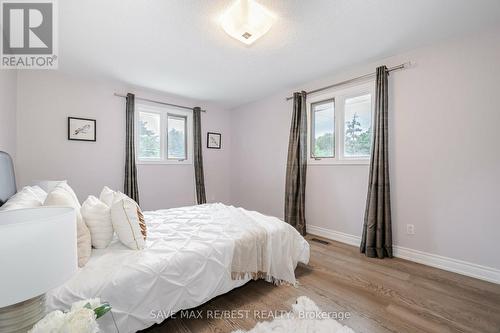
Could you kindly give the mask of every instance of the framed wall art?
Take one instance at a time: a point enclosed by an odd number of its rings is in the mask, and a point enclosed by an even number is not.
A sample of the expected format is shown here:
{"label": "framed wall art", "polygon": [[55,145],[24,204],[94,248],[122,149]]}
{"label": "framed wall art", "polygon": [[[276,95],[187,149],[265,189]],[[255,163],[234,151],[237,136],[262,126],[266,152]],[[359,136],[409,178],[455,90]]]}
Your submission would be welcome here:
{"label": "framed wall art", "polygon": [[83,141],[87,141],[96,142],[96,120],[94,119],[79,118],[73,117],[68,117],[68,140]]}
{"label": "framed wall art", "polygon": [[208,132],[207,135],[207,148],[212,149],[221,149],[221,134],[219,133]]}

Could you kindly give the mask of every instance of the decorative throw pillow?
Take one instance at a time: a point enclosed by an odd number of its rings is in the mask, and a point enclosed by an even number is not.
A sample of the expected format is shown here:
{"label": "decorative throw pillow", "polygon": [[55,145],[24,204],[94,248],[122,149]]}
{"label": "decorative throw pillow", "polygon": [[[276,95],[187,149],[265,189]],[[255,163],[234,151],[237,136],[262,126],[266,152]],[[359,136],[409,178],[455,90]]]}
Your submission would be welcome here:
{"label": "decorative throw pillow", "polygon": [[78,263],[78,267],[83,267],[89,260],[91,252],[91,239],[90,232],[82,217],[80,209],[81,207],[76,196],[76,195],[69,185],[65,183],[60,183],[50,192],[49,192],[43,206],[61,206],[74,208],[76,212],[77,222],[77,241]]}
{"label": "decorative throw pillow", "polygon": [[0,209],[1,211],[5,211],[19,209],[30,208],[34,208],[38,207],[42,205],[47,195],[47,193],[37,186],[27,186],[10,198]]}
{"label": "decorative throw pillow", "polygon": [[90,231],[91,237],[91,242],[93,247],[99,249],[106,248],[110,243],[113,237],[114,232],[111,220],[111,215],[110,208],[104,202],[93,196],[89,196],[82,205],[81,213],[86,224]]}
{"label": "decorative throw pillow", "polygon": [[137,250],[144,249],[147,232],[144,217],[140,208],[136,202],[132,199],[120,192],[118,192],[118,199],[114,201],[111,207],[111,216],[113,227],[116,232],[119,239],[123,244],[132,249]]}

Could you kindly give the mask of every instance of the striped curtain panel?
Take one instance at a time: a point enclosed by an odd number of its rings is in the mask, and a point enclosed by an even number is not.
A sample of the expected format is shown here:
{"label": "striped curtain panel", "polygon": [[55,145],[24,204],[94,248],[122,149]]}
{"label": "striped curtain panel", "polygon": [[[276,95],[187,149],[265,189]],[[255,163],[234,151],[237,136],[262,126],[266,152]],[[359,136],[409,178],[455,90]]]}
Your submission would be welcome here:
{"label": "striped curtain panel", "polygon": [[302,235],[306,235],[305,204],[306,172],[307,166],[307,130],[306,91],[293,93],[293,112],[289,140],[286,176],[284,217],[286,222],[295,227]]}
{"label": "striped curtain panel", "polygon": [[368,257],[376,257],[381,258],[393,256],[392,245],[391,211],[390,198],[389,166],[388,145],[388,71],[386,66],[377,67],[376,78],[376,91],[373,142],[370,165],[369,176],[369,181],[363,230],[360,251]]}
{"label": "striped curtain panel", "polygon": [[137,174],[135,158],[134,122],[135,96],[134,94],[128,93],[126,97],[126,142],[125,167],[124,193],[135,201],[139,204],[139,197],[137,181]]}
{"label": "striped curtain panel", "polygon": [[194,140],[193,144],[194,152],[194,166],[195,172],[196,194],[198,204],[202,204],[206,203],[206,197],[204,179],[203,161],[202,152],[201,120],[201,111],[200,107],[194,107],[193,110],[193,132]]}

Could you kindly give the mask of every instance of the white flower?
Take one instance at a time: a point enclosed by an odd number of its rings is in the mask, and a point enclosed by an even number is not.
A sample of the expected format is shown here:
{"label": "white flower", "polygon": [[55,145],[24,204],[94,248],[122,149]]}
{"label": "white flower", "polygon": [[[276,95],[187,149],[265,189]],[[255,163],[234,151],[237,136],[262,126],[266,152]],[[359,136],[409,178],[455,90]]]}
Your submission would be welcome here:
{"label": "white flower", "polygon": [[81,309],[85,307],[85,305],[90,303],[90,308],[93,309],[100,306],[101,304],[100,298],[91,298],[93,299],[89,299],[80,301],[73,303],[70,312]]}
{"label": "white flower", "polygon": [[[70,312],[66,313],[57,310],[48,314],[33,327],[28,333],[97,333],[99,329],[96,319],[96,315],[94,309],[101,305],[100,298],[95,298],[77,302],[72,305]],[[85,307],[88,304],[90,304],[90,309]]]}
{"label": "white flower", "polygon": [[57,310],[48,314],[33,327],[28,333],[58,333],[65,321],[67,314],[64,313],[58,310]]}
{"label": "white flower", "polygon": [[96,321],[96,316],[93,310],[85,308],[82,308],[77,310],[69,312],[63,325],[60,330],[60,333],[96,333],[100,330]]}

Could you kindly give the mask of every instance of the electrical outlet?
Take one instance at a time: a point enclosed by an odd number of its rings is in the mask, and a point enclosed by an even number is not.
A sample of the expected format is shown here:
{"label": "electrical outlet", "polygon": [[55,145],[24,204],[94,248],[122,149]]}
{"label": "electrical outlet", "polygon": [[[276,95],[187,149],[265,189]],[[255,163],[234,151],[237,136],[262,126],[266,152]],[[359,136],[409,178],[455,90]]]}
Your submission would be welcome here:
{"label": "electrical outlet", "polygon": [[413,224],[407,224],[407,234],[412,235],[416,234],[415,233],[415,228]]}

